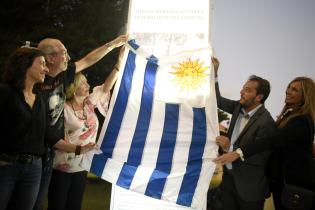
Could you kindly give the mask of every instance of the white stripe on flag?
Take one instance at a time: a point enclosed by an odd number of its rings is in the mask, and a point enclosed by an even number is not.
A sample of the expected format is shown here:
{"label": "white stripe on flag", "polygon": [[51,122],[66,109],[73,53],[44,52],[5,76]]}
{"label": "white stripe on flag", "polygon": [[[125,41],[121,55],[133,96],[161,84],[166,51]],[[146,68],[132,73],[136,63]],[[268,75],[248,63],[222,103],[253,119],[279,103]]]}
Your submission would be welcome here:
{"label": "white stripe on flag", "polygon": [[193,125],[192,121],[186,119],[191,119],[193,115],[191,107],[188,107],[182,104],[180,107],[180,114],[176,144],[172,163],[177,163],[172,165],[172,169],[170,175],[167,180],[162,197],[166,200],[176,203],[178,194],[180,190],[182,180],[184,175],[186,171],[186,167],[188,159],[189,150]]}
{"label": "white stripe on flag", "polygon": [[123,162],[119,161],[117,161],[114,159],[109,158],[106,162],[106,164],[104,168],[103,173],[101,177],[102,178],[112,183],[116,183],[118,178],[118,176],[123,166]]}
{"label": "white stripe on flag", "polygon": [[126,162],[128,158],[128,154],[130,147],[131,143],[130,139],[132,139],[136,128],[136,123],[131,122],[139,118],[138,117],[140,107],[139,105],[141,101],[141,96],[143,84],[144,77],[143,77],[146,64],[146,59],[141,56],[136,56],[136,71],[134,72],[132,85],[127,106],[128,107],[125,112],[123,120],[121,124],[120,131],[116,143],[113,153],[113,159],[123,162]]}
{"label": "white stripe on flag", "polygon": [[[161,136],[162,136],[161,130],[163,130],[164,120],[164,115],[160,114],[165,112],[165,103],[158,101],[154,101],[153,108],[152,116],[151,118],[150,127],[152,127],[155,129],[149,129],[146,141],[147,146],[148,145],[152,145],[149,147],[145,147],[144,150],[142,159],[141,164],[146,170],[147,171],[143,173],[137,171],[135,175],[134,180],[130,188],[131,189],[137,189],[137,192],[142,193],[144,194],[146,189],[147,183],[149,182],[151,175],[153,171],[153,167],[152,163],[156,163],[157,158],[159,150]],[[152,170],[148,173],[145,173],[149,171],[149,170],[146,168],[151,167]],[[143,186],[139,188],[135,187],[141,185],[139,182],[142,183]],[[138,170],[141,171],[143,170]]]}
{"label": "white stripe on flag", "polygon": [[[140,48],[135,47],[132,52],[126,49],[124,59],[125,66],[121,70],[122,74],[118,80],[114,89],[108,113],[103,126],[98,143],[103,153],[102,155],[95,155],[92,162],[91,170],[100,175],[105,179],[120,186],[152,197],[199,209],[203,208],[205,202],[207,189],[215,167],[212,160],[216,155],[217,147],[214,140],[218,133],[217,113],[214,89],[214,79],[213,74],[207,66],[210,65],[211,52],[207,50],[201,50],[191,53],[187,53],[158,61],[158,67],[154,57],[149,58]],[[184,90],[181,94],[176,95],[172,85],[172,81],[179,85],[176,90]],[[188,80],[183,77],[192,74],[194,85],[190,86]],[[199,90],[196,103],[192,94],[194,90]],[[163,79],[162,74],[172,76],[172,80]],[[185,91],[188,95],[187,100],[182,96]],[[160,88],[167,83],[167,89]],[[140,57],[137,51],[141,51]],[[187,73],[182,74],[182,70]]]}

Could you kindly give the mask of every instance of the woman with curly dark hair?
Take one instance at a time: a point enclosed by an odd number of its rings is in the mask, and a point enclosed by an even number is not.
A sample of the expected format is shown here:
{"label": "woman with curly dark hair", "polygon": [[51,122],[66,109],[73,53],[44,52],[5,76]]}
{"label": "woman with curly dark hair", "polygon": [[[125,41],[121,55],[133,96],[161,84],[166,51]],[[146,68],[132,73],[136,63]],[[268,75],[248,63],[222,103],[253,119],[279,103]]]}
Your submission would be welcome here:
{"label": "woman with curly dark hair", "polygon": [[34,85],[43,82],[48,69],[45,62],[44,55],[41,51],[35,48],[22,47],[14,51],[8,59],[5,68],[3,76],[3,83],[0,84],[0,111],[1,115],[0,128],[1,137],[0,146],[0,210],[11,209],[20,210],[31,210],[35,202],[38,193],[41,176],[42,163],[41,156],[44,151],[44,139],[46,124],[45,104],[40,95],[33,91]]}

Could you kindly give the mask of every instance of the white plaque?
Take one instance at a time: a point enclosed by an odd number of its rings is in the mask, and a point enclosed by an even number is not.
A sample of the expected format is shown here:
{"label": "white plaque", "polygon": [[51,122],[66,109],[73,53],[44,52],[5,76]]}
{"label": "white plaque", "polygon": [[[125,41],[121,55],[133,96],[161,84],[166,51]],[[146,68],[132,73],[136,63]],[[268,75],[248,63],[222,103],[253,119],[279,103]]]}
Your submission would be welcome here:
{"label": "white plaque", "polygon": [[[156,199],[137,193],[124,189],[115,185],[112,185],[111,199],[110,210],[194,210],[194,209],[182,206]],[[204,210],[206,209],[206,203],[205,205]]]}
{"label": "white plaque", "polygon": [[140,44],[148,53],[153,54],[158,57],[171,55],[182,51],[201,48],[205,48],[210,46],[211,19],[212,9],[211,0],[130,0],[128,23],[127,31],[131,38],[135,38],[138,44]]}
{"label": "white plaque", "polygon": [[129,33],[133,34],[136,33],[176,33],[191,34],[208,33],[210,25],[209,24],[209,1],[199,0],[132,0],[131,3],[129,17]]}
{"label": "white plaque", "polygon": [[[131,38],[135,38],[136,42],[150,54],[150,53],[157,57],[169,56],[187,50],[194,50],[200,48],[206,48],[210,47],[211,17],[212,9],[211,0],[130,0],[127,31]],[[113,185],[112,189],[110,210],[191,210],[193,209],[152,198],[133,192],[124,189],[117,186]],[[206,209],[206,201],[203,208]]]}

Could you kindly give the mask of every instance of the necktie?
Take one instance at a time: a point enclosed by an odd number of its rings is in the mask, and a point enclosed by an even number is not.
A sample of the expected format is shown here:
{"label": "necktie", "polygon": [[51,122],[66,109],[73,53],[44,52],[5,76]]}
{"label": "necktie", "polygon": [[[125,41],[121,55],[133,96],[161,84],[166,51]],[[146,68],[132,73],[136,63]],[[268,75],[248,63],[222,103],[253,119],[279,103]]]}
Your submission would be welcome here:
{"label": "necktie", "polygon": [[249,119],[249,115],[247,113],[243,113],[243,115],[242,115],[240,123],[239,130],[238,134],[240,134],[246,125]]}
{"label": "necktie", "polygon": [[[237,139],[239,135],[242,131],[246,125],[250,117],[251,116],[247,115],[249,114],[242,111],[241,112],[239,116],[238,122],[236,124],[234,128],[233,135],[231,140],[231,144],[229,150],[229,151],[233,151],[233,145]],[[228,169],[232,169],[232,165],[233,164],[229,163],[225,165]]]}

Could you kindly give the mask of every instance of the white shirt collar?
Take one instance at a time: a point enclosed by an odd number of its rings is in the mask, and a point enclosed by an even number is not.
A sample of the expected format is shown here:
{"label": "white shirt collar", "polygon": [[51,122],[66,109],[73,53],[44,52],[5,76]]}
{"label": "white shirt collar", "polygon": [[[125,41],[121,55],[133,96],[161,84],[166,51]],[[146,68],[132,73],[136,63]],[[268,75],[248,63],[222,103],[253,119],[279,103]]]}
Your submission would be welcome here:
{"label": "white shirt collar", "polygon": [[246,113],[249,115],[250,119],[255,113],[262,105],[263,104],[260,104],[252,110],[247,113],[244,109],[245,108],[241,108],[242,112],[243,113],[241,114]]}

